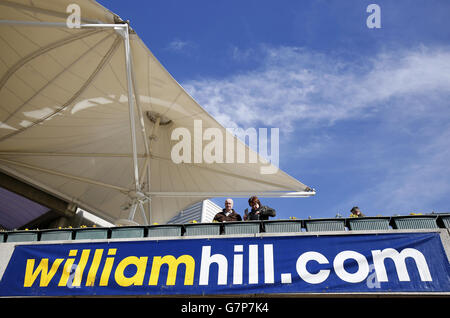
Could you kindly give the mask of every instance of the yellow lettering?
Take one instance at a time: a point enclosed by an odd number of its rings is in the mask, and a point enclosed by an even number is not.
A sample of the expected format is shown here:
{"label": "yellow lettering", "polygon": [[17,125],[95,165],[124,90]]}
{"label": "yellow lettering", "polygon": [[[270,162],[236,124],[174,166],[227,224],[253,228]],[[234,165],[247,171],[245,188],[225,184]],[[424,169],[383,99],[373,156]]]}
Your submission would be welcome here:
{"label": "yellow lettering", "polygon": [[[69,277],[71,272],[74,261],[74,259],[67,259],[64,266],[62,275],[58,284],[58,286],[67,286]],[[77,250],[70,250],[69,252],[69,256],[76,256],[77,254]]]}
{"label": "yellow lettering", "polygon": [[[114,260],[114,257],[108,257],[105,262],[100,281],[99,286],[107,286],[112,268]],[[109,249],[108,251],[108,255],[115,255],[117,250],[118,249]]]}
{"label": "yellow lettering", "polygon": [[82,276],[87,263],[90,252],[90,250],[83,250],[81,256],[79,263],[75,271],[75,276],[73,281],[72,286],[80,286],[81,284]]}
{"label": "yellow lettering", "polygon": [[[139,258],[134,256],[130,256],[123,259],[118,265],[115,272],[115,279],[118,285],[126,287],[133,285],[142,285],[145,273],[148,257],[141,257]],[[126,277],[124,274],[125,268],[130,265],[135,265],[137,269],[136,273],[131,277]]]}
{"label": "yellow lettering", "polygon": [[86,286],[94,286],[95,281],[97,273],[101,259],[103,253],[103,249],[97,249],[95,252],[91,266],[89,271],[88,274],[86,282]]}
{"label": "yellow lettering", "polygon": [[70,274],[74,261],[74,259],[68,259],[65,263],[63,270],[58,286],[67,286]]}
{"label": "yellow lettering", "polygon": [[182,263],[184,263],[186,268],[185,272],[185,276],[184,285],[193,285],[195,266],[195,261],[192,256],[188,255],[183,255],[177,258],[171,255],[167,255],[163,257],[157,256],[153,257],[153,262],[150,276],[149,285],[157,285],[160,273],[160,269],[163,264],[167,264],[169,268],[166,283],[166,285],[175,285],[178,266]]}
{"label": "yellow lettering", "polygon": [[70,250],[69,252],[69,256],[75,257],[77,254],[78,250]]}
{"label": "yellow lettering", "polygon": [[64,259],[55,259],[49,273],[48,270],[48,259],[44,257],[40,262],[36,269],[34,271],[35,259],[27,259],[27,261],[24,282],[24,287],[31,287],[39,275],[40,273],[40,282],[39,287],[47,287],[53,277],[57,271],[60,265]]}

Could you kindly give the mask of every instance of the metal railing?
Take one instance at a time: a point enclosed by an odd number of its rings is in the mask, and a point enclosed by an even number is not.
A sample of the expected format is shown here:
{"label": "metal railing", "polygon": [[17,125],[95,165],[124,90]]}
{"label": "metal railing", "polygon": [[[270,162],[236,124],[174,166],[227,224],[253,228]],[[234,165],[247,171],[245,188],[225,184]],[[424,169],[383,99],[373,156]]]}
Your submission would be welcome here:
{"label": "metal railing", "polygon": [[386,217],[336,218],[257,221],[239,222],[209,223],[172,224],[162,225],[109,227],[75,228],[32,230],[0,231],[0,242],[25,242],[67,240],[106,239],[140,238],[151,237],[173,237],[207,235],[232,235],[266,233],[318,232],[349,231],[394,230],[401,229],[437,229],[441,228],[450,229],[450,213],[446,214],[434,214],[399,216]]}

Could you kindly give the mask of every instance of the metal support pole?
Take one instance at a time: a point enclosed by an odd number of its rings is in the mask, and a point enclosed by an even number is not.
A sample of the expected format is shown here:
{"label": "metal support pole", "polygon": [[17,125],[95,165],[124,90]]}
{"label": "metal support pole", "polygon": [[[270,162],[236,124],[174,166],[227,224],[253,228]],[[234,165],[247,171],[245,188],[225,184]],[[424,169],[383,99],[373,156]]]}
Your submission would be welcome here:
{"label": "metal support pole", "polygon": [[[149,223],[147,224],[151,224],[152,220],[151,200],[152,200],[151,196],[148,196],[147,206],[149,215]],[[147,166],[147,175],[146,173],[147,179],[147,191],[150,191],[150,181],[151,179],[150,174],[151,170],[150,165],[150,161],[149,163]],[[148,159],[150,160],[150,158]]]}
{"label": "metal support pole", "polygon": [[134,219],[135,213],[137,208],[138,202],[134,202],[130,208],[130,213],[128,219],[128,220],[133,221]]}
{"label": "metal support pole", "polygon": [[144,219],[144,223],[148,225],[148,221],[146,215],[144,207],[144,203],[142,202],[137,203],[139,204],[139,207],[141,212]]}
{"label": "metal support pole", "polygon": [[[52,22],[32,21],[10,20],[0,20],[0,25],[15,25],[35,27],[47,27],[64,28],[68,28],[67,23],[63,22]],[[116,28],[127,24],[80,24],[80,28]]]}
{"label": "metal support pole", "polygon": [[[136,97],[136,103],[141,131],[144,143],[145,152],[145,156],[146,160],[141,172],[140,183],[141,185],[146,184],[146,189],[142,188],[141,187],[141,191],[150,191],[150,165],[151,153],[149,144],[151,143],[151,139],[149,143],[144,120],[144,116],[142,108],[140,104],[138,86],[136,82],[136,78],[135,74],[134,69],[133,59],[130,59],[131,72],[132,78],[133,90]],[[151,198],[147,196],[147,206],[149,217],[149,222],[151,219]],[[144,201],[141,205],[142,211],[146,224],[150,224],[147,220],[145,212]],[[143,180],[144,176],[146,177],[146,181]],[[159,125],[159,121],[157,124]]]}
{"label": "metal support pole", "polygon": [[154,191],[144,193],[148,196],[161,197],[211,197],[231,197],[246,198],[253,195],[257,195],[258,197],[279,198],[291,198],[308,197],[316,195],[315,189],[311,191],[286,192],[280,191],[272,191],[262,192],[245,192],[247,191],[239,192],[176,192],[154,192]]}
{"label": "metal support pole", "polygon": [[128,25],[124,25],[127,27],[120,29],[123,33],[124,42],[125,50],[126,72],[127,78],[128,96],[129,112],[130,123],[131,135],[132,151],[133,157],[133,165],[134,179],[136,192],[140,192],[141,188],[139,182],[139,172],[137,156],[137,146],[136,142],[135,121],[134,99],[133,88],[132,76],[131,69],[131,54],[129,38],[129,30]]}

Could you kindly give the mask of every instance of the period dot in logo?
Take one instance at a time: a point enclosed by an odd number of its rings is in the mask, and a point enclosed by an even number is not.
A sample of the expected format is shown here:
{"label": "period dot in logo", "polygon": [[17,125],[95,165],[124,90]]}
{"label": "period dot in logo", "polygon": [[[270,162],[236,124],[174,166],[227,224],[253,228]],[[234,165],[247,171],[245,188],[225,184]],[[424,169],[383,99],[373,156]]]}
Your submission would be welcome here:
{"label": "period dot in logo", "polygon": [[292,273],[284,273],[282,274],[281,275],[281,283],[285,284],[288,283],[288,284],[292,283],[291,274]]}

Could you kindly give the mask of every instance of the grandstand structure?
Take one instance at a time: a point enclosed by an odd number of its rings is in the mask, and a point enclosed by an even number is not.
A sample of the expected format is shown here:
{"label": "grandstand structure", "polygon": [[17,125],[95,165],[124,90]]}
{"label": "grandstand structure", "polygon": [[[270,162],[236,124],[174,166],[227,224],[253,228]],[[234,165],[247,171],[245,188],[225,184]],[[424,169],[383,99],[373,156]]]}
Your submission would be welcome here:
{"label": "grandstand structure", "polygon": [[212,222],[214,217],[218,212],[222,211],[222,208],[210,200],[206,199],[196,203],[189,207],[183,210],[177,215],[167,222],[169,224],[180,224],[192,222],[201,223],[205,223]]}
{"label": "grandstand structure", "polygon": [[[403,295],[450,295],[450,214],[380,217],[282,220],[211,223],[211,214],[221,209],[204,200],[216,197],[311,197],[316,191],[274,166],[225,129],[180,86],[154,56],[126,21],[92,0],[77,1],[82,13],[78,27],[69,28],[67,24],[67,7],[73,4],[71,0],[23,1],[0,1],[0,37],[8,43],[0,52],[4,66],[0,72],[0,98],[6,107],[0,122],[0,205],[5,209],[0,216],[0,278],[0,297],[131,296],[135,297],[261,295],[317,296],[346,294],[376,296]],[[197,136],[195,121],[201,122],[202,128],[220,132],[227,142],[231,140],[237,151],[226,152],[227,164],[195,160],[203,149],[192,149],[193,162],[175,162],[171,156],[173,148],[172,131],[178,128]],[[85,217],[77,212],[81,208],[112,224],[122,220],[138,225],[104,227],[94,222],[81,225]],[[235,162],[238,148],[245,157],[256,156],[256,162]]]}

